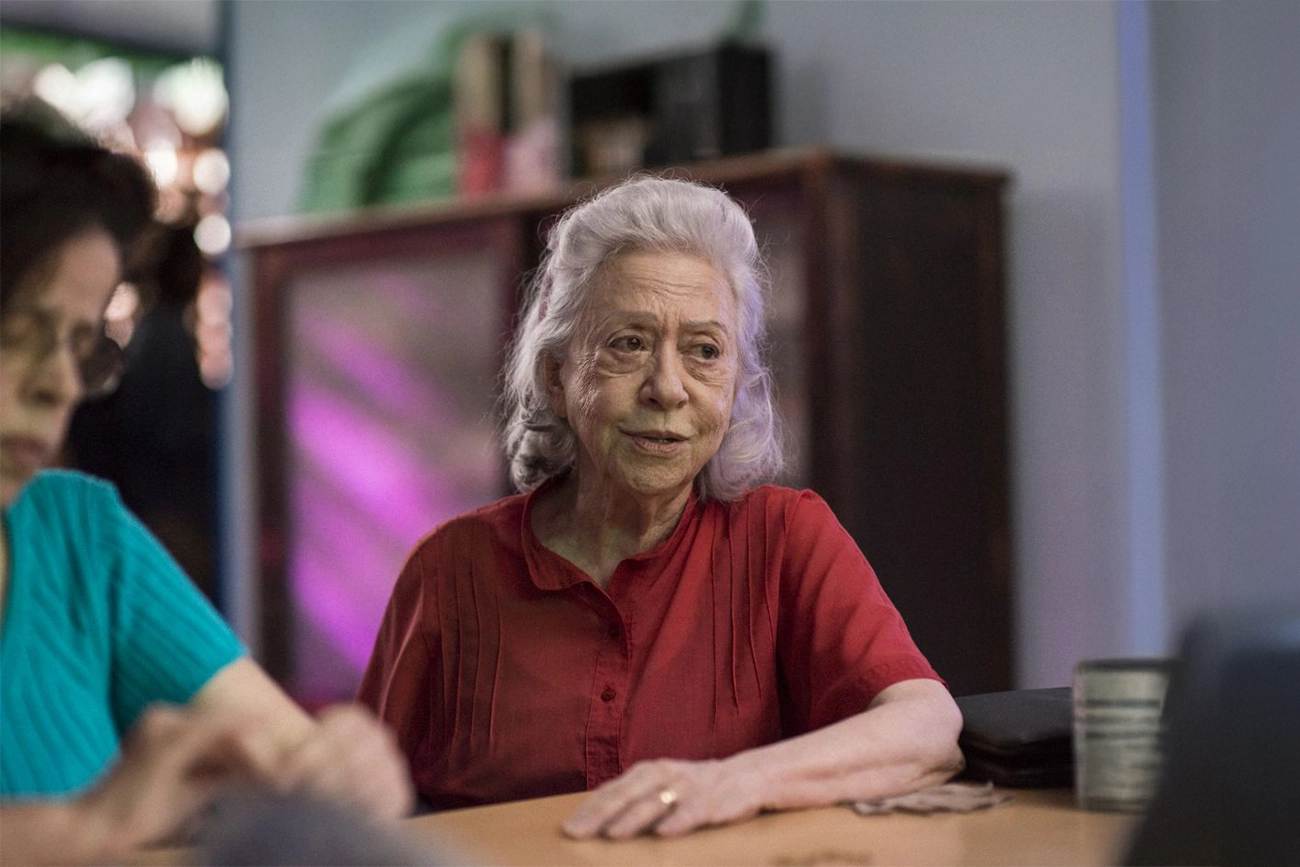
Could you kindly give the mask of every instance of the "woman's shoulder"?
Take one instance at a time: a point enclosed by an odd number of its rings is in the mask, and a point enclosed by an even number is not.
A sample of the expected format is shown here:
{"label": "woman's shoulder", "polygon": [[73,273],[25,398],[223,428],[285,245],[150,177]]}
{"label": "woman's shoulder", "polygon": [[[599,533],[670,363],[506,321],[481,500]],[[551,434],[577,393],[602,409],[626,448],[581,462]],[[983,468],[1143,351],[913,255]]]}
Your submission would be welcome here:
{"label": "woman's shoulder", "polygon": [[797,537],[807,539],[819,538],[822,534],[839,526],[839,522],[830,506],[821,495],[810,489],[799,489],[777,485],[767,484],[750,489],[729,503],[717,504],[716,508],[730,526],[750,528],[761,525],[768,528],[768,532],[778,529],[780,538]]}
{"label": "woman's shoulder", "polygon": [[515,494],[467,511],[441,522],[423,536],[417,544],[419,548],[433,547],[460,546],[478,540],[502,536],[517,536],[523,518],[527,494]]}
{"label": "woman's shoulder", "polygon": [[112,570],[108,565],[119,516],[126,510],[111,483],[75,471],[45,470],[36,475],[24,488],[6,516],[15,548],[12,561],[22,573],[39,567],[43,585],[50,589],[49,597],[75,598],[93,607],[102,604],[104,587],[111,581]]}
{"label": "woman's shoulder", "polygon": [[111,512],[123,508],[119,494],[111,483],[75,470],[53,469],[40,471],[23,489],[13,506],[13,515],[30,517],[46,522],[62,519],[79,521],[91,517],[93,513]]}
{"label": "woman's shoulder", "polygon": [[772,484],[765,484],[746,491],[729,504],[724,504],[724,508],[734,511],[764,510],[769,511],[775,510],[794,512],[811,508],[815,510],[830,510],[823,498],[811,489],[798,489]]}

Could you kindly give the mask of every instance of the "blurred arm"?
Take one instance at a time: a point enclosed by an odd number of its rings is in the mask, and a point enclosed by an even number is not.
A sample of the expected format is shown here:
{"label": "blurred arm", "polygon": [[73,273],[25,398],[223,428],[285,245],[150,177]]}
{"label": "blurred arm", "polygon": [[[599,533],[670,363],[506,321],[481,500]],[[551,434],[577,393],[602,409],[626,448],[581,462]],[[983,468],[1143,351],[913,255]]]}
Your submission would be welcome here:
{"label": "blurred arm", "polygon": [[235,717],[257,720],[281,756],[271,785],[282,790],[302,788],[360,808],[379,819],[397,819],[409,813],[415,800],[408,767],[390,731],[369,711],[358,705],[338,705],[328,708],[313,720],[255,663],[246,657],[227,665],[198,692],[190,704],[197,712],[218,718]]}
{"label": "blurred arm", "polygon": [[260,732],[231,720],[210,719],[170,707],[156,706],[146,711],[128,736],[119,759],[103,780],[83,795],[70,800],[7,804],[0,808],[3,843],[0,859],[4,864],[71,864],[100,863],[120,858],[132,850],[173,834],[210,802],[219,784],[233,776],[257,776],[271,772],[276,760],[274,747]]}

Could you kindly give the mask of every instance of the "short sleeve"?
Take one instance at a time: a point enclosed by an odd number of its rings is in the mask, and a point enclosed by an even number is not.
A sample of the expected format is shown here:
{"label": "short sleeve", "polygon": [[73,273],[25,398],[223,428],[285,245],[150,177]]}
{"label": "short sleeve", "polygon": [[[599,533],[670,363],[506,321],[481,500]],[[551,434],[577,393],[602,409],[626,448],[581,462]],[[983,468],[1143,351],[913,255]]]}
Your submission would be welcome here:
{"label": "short sleeve", "polygon": [[221,669],[244,654],[244,649],[229,627],[156,538],[128,511],[113,488],[105,484],[97,506],[105,529],[103,553],[109,565],[111,668],[110,695],[114,719],[119,731],[127,731],[145,707],[154,702],[185,704]]}
{"label": "short sleeve", "polygon": [[912,640],[902,618],[886,594],[866,558],[821,497],[809,491],[801,491],[784,512],[785,525],[778,648],[782,677],[786,692],[782,706],[788,735],[813,730],[864,711],[879,692],[903,680],[922,678],[942,681]]}

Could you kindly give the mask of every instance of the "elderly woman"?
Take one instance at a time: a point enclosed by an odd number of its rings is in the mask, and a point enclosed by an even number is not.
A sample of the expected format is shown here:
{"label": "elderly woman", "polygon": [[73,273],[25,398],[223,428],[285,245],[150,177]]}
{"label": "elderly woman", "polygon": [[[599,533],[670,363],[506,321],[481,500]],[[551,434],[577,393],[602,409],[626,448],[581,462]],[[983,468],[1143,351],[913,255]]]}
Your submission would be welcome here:
{"label": "elderly woman", "polygon": [[230,630],[108,484],[77,473],[41,469],[59,455],[72,411],[85,396],[110,389],[121,362],[120,350],[104,335],[104,311],[133,245],[152,217],[153,189],[140,163],[91,142],[43,103],[7,108],[0,120],[0,499],[3,511],[0,553],[0,805],[5,863],[98,863],[119,858],[131,848],[172,834],[207,804],[225,782],[255,782],[281,789],[300,788],[358,804],[377,817],[401,816],[413,800],[404,761],[374,716],[360,708],[333,708],[314,721],[300,710],[246,654]]}
{"label": "elderly woman", "polygon": [[359,696],[396,730],[421,792],[435,809],[595,789],[564,829],[573,836],[671,835],[781,809],[895,795],[942,782],[960,767],[960,714],[942,682],[919,652],[861,552],[818,495],[764,484],[782,465],[767,371],[759,358],[764,334],[758,249],[743,209],[718,190],[678,180],[642,178],[615,187],[566,213],[555,228],[505,370],[506,444],[513,481],[524,492],[445,523],[419,542],[398,579]]}

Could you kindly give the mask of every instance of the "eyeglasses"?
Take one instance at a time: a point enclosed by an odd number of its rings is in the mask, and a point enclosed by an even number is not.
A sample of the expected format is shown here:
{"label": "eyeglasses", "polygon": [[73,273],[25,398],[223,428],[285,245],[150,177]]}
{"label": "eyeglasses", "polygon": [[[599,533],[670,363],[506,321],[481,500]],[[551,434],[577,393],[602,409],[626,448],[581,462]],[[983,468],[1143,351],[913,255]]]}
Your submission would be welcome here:
{"label": "eyeglasses", "polygon": [[7,353],[11,351],[28,356],[33,363],[43,362],[52,351],[57,351],[66,345],[74,357],[83,391],[83,399],[102,397],[112,392],[120,381],[125,365],[125,356],[120,346],[103,332],[89,329],[72,329],[60,336],[60,324],[56,318],[38,309],[6,310],[0,318],[0,345]]}

